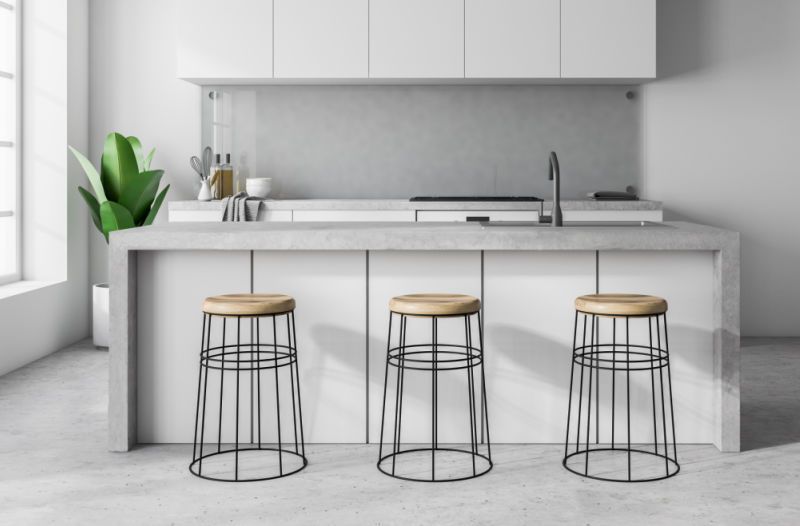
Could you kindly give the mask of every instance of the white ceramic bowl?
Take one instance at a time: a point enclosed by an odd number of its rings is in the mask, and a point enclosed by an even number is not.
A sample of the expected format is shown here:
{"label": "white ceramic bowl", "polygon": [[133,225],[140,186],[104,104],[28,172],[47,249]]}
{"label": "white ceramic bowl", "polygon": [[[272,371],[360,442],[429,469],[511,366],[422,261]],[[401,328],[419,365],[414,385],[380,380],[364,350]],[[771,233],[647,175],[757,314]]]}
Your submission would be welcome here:
{"label": "white ceramic bowl", "polygon": [[249,196],[260,198],[267,198],[271,191],[272,179],[270,178],[248,178],[246,181],[246,191]]}

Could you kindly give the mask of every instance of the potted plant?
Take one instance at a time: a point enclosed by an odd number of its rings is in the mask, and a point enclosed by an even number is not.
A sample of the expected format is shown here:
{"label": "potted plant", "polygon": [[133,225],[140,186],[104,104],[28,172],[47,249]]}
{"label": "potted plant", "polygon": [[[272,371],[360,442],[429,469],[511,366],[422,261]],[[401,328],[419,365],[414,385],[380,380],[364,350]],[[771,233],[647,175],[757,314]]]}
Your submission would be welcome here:
{"label": "potted plant", "polygon": [[[158,190],[164,171],[150,169],[155,150],[144,156],[141,142],[135,137],[126,137],[118,133],[110,133],[106,138],[99,172],[85,156],[70,146],[70,150],[79,162],[86,174],[94,194],[79,186],[78,191],[88,206],[94,224],[108,242],[110,233],[117,230],[150,225],[156,217],[169,189],[169,184],[158,194]],[[93,288],[93,340],[96,347],[108,347],[109,336],[108,295],[108,284],[95,284]]]}

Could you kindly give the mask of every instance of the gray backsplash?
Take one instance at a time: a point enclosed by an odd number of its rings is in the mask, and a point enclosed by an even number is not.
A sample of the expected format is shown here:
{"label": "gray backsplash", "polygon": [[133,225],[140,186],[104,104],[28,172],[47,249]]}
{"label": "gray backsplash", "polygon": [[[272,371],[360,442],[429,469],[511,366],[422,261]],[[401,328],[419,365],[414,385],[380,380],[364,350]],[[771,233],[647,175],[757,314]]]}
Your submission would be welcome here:
{"label": "gray backsplash", "polygon": [[[244,176],[274,177],[274,198],[404,198],[417,195],[536,195],[550,199],[552,190],[547,178],[548,151],[558,151],[563,175],[562,191],[565,198],[583,197],[593,190],[622,190],[628,185],[639,186],[641,107],[638,96],[628,100],[625,93],[636,88],[621,86],[476,85],[422,86],[391,86],[248,86],[204,87],[203,106],[203,142],[222,152],[231,152],[234,163]],[[212,99],[210,91],[216,90],[216,127]]]}

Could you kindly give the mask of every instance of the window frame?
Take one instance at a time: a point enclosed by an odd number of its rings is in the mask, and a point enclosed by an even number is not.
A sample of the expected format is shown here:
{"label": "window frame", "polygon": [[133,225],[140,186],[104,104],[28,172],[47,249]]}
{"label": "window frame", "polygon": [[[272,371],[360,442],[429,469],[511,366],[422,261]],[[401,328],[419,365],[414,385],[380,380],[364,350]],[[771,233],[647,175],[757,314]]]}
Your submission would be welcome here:
{"label": "window frame", "polygon": [[15,239],[14,267],[12,273],[0,275],[0,286],[20,281],[22,277],[22,219],[21,215],[22,193],[22,150],[21,146],[22,128],[22,0],[0,0],[0,10],[7,10],[13,18],[14,32],[14,43],[12,71],[7,73],[13,76],[9,79],[6,74],[0,78],[0,82],[9,81],[14,82],[13,93],[13,109],[15,120],[15,125],[12,137],[0,138],[0,148],[9,148],[12,152],[14,175],[14,198],[11,211],[0,211],[0,221],[5,217],[11,217],[14,223]]}

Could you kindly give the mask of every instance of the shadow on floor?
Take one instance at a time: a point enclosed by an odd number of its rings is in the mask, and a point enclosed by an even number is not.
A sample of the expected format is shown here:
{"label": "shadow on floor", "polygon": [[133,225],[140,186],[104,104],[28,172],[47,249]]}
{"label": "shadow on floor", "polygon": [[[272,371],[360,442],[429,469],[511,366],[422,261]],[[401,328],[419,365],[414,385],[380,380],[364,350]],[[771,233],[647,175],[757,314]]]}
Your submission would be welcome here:
{"label": "shadow on floor", "polygon": [[800,338],[774,339],[754,339],[742,339],[741,388],[741,443],[743,451],[773,447],[800,442]]}

